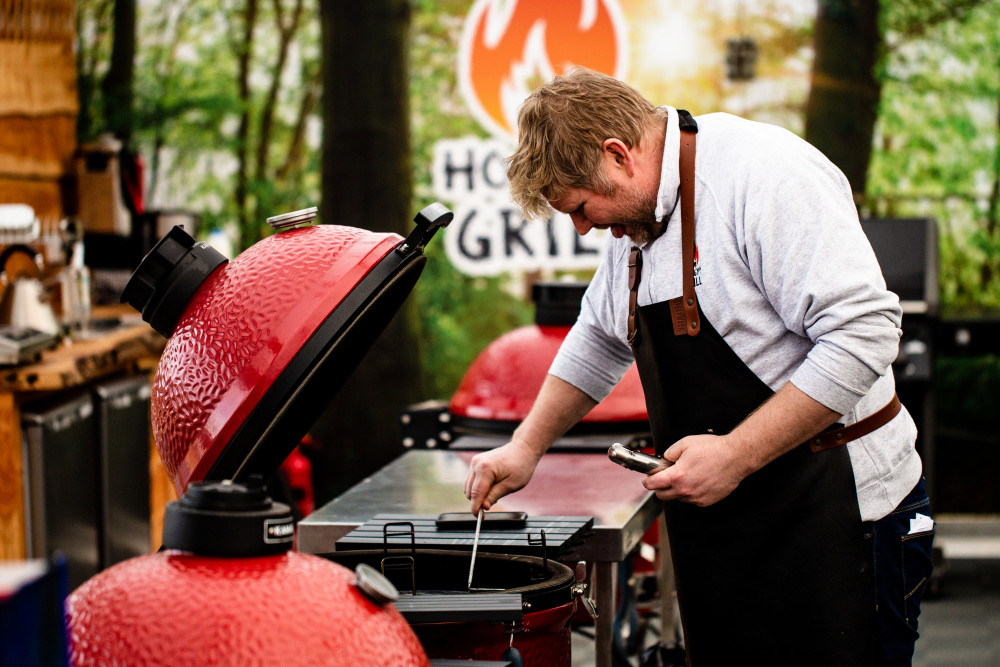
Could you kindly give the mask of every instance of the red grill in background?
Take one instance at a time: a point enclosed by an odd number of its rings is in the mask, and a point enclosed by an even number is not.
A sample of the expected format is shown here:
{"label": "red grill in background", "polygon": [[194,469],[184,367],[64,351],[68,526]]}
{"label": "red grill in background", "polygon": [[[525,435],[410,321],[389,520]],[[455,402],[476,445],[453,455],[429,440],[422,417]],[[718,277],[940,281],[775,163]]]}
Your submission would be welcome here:
{"label": "red grill in background", "polygon": [[[533,286],[532,297],[536,308],[535,323],[504,334],[488,345],[471,364],[450,401],[432,400],[408,407],[401,416],[401,434],[406,448],[489,449],[502,444],[527,414],[545,378],[558,349],[577,318],[586,283],[538,283]],[[637,370],[633,365],[616,388],[577,425],[553,445],[553,450],[605,452],[613,442],[622,442],[638,449],[648,449],[651,445],[645,401]]]}
{"label": "red grill in background", "polygon": [[315,510],[314,487],[312,477],[312,464],[308,458],[303,452],[303,447],[311,448],[318,448],[318,443],[307,434],[302,440],[298,446],[292,451],[281,465],[273,483],[282,483],[285,487],[285,495],[293,506],[293,510],[297,520],[309,515]]}

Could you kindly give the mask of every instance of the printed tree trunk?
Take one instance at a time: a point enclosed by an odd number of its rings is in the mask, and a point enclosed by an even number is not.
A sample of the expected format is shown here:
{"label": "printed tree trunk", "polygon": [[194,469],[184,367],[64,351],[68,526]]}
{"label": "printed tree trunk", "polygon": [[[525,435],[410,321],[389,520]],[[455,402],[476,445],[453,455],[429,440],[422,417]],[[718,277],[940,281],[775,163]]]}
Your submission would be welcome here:
{"label": "printed tree trunk", "polygon": [[114,33],[109,70],[102,83],[106,129],[122,141],[125,148],[129,149],[133,127],[133,94],[134,64],[136,44],[136,0],[116,0],[113,13]]}
{"label": "printed tree trunk", "polygon": [[[413,225],[407,53],[410,6],[408,0],[335,0],[321,3],[323,43],[323,138],[321,218],[324,223],[341,224],[406,235]],[[318,477],[329,487],[317,490],[318,499],[345,488],[401,453],[398,411],[421,397],[419,353],[405,305],[340,391],[312,433],[325,445]]]}
{"label": "printed tree trunk", "polygon": [[864,195],[874,129],[882,86],[875,74],[875,66],[881,50],[882,39],[878,24],[879,2],[871,0],[820,0],[815,27],[815,54],[810,92],[806,108],[805,139],[820,150],[843,171],[848,180],[857,201]]}

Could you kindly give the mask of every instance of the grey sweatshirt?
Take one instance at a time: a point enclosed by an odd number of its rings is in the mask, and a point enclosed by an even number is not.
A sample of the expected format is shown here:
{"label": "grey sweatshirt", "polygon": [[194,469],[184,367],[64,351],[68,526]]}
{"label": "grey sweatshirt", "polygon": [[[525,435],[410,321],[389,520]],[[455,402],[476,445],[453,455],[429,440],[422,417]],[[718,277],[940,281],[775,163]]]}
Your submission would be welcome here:
{"label": "grey sweatshirt", "polygon": [[[888,290],[873,252],[860,226],[849,185],[842,173],[815,148],[784,129],[719,113],[698,117],[696,166],[696,293],[705,316],[748,367],[775,392],[788,381],[817,401],[843,415],[842,423],[850,424],[882,408],[896,390],[890,365],[897,355],[902,311],[897,296]],[[628,298],[627,261],[631,240],[609,238],[602,261],[584,297],[580,314],[549,371],[597,400],[605,398],[634,360],[626,339]],[[905,408],[889,424],[848,444],[863,520],[876,520],[888,514],[919,480],[923,467],[914,446],[917,428]],[[664,234],[642,248],[643,262],[638,305],[662,302],[682,294],[678,162],[680,134],[675,110],[669,107],[656,217],[671,216]]]}

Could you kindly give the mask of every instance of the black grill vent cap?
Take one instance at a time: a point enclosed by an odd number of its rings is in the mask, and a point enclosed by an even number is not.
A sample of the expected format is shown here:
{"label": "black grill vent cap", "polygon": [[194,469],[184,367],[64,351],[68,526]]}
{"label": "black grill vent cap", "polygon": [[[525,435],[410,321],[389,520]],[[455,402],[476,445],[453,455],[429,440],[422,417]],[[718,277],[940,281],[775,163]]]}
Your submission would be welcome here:
{"label": "black grill vent cap", "polygon": [[215,269],[229,260],[206,243],[199,243],[179,226],[174,226],[146,255],[130,278],[121,295],[121,303],[127,303],[142,314],[142,319],[165,337],[171,336],[187,305],[198,289]]}
{"label": "black grill vent cap", "polygon": [[179,500],[168,503],[164,514],[163,546],[200,555],[227,557],[246,557],[279,555],[290,550],[294,539],[294,520],[289,505],[272,501],[266,494],[261,476],[255,474],[245,483],[228,481],[192,482]]}
{"label": "black grill vent cap", "polygon": [[583,295],[588,285],[587,283],[553,282],[539,282],[532,285],[532,299],[535,305],[535,324],[541,326],[572,326],[576,321],[579,315]]}

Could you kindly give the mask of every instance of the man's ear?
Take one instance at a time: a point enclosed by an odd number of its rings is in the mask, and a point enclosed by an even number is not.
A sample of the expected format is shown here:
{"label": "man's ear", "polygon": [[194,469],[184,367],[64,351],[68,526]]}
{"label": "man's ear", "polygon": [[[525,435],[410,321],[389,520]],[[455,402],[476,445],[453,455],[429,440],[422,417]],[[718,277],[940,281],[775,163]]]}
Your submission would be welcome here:
{"label": "man's ear", "polygon": [[614,138],[609,138],[604,141],[602,145],[603,155],[608,161],[612,163],[609,167],[614,166],[624,169],[629,176],[634,176],[636,167],[631,150],[620,139]]}

